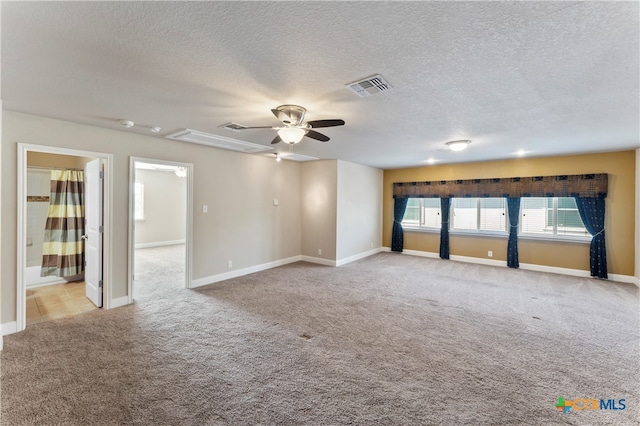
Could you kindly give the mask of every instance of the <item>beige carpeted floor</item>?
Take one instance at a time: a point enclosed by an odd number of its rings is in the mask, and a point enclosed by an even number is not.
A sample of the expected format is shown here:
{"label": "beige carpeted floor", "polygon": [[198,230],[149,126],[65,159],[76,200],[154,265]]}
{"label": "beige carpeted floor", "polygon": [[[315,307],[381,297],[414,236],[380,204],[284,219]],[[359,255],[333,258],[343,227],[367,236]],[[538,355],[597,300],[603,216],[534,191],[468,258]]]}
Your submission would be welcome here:
{"label": "beige carpeted floor", "polygon": [[[638,424],[640,372],[638,287],[626,284],[383,253],[335,269],[301,262],[192,290],[176,288],[172,274],[166,273],[149,296],[141,294],[131,306],[36,325],[21,333],[6,337],[2,359],[2,425],[74,424],[205,425],[293,424],[306,425],[447,425]],[[554,407],[559,396],[566,398],[626,399],[626,410],[571,411],[565,415]]]}

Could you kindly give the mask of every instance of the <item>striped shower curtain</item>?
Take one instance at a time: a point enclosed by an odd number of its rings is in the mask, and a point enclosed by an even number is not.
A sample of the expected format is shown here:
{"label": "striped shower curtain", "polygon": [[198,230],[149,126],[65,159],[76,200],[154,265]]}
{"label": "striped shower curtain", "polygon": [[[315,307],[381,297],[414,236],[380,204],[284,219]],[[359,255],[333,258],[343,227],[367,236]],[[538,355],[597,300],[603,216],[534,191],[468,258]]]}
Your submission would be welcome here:
{"label": "striped shower curtain", "polygon": [[84,231],[84,172],[76,170],[51,170],[51,188],[50,203],[45,228],[41,276],[52,276],[65,277],[77,275],[84,271],[84,242],[82,238]]}

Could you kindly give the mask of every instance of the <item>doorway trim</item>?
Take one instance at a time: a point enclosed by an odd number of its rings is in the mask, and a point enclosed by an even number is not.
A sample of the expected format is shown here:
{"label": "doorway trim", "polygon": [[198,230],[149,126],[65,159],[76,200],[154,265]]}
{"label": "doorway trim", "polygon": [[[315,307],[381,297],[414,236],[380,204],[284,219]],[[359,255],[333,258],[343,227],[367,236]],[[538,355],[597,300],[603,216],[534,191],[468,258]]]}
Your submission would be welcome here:
{"label": "doorway trim", "polygon": [[129,210],[128,214],[129,218],[128,234],[129,246],[128,275],[128,295],[129,299],[128,303],[133,303],[133,283],[135,252],[135,227],[134,212],[135,208],[134,189],[136,171],[135,166],[137,162],[180,167],[184,167],[187,171],[186,182],[187,182],[186,195],[185,254],[185,288],[192,289],[192,267],[193,201],[193,163],[187,163],[139,157],[130,157],[129,184]]}
{"label": "doorway trim", "polygon": [[18,143],[17,209],[17,268],[16,275],[17,281],[16,296],[16,332],[26,329],[26,284],[25,280],[26,260],[26,241],[27,207],[26,203],[27,189],[27,152],[34,152],[83,157],[89,157],[102,159],[104,163],[103,214],[103,275],[104,309],[110,309],[112,305],[112,234],[113,208],[112,204],[113,194],[113,154],[79,150],[50,146]]}

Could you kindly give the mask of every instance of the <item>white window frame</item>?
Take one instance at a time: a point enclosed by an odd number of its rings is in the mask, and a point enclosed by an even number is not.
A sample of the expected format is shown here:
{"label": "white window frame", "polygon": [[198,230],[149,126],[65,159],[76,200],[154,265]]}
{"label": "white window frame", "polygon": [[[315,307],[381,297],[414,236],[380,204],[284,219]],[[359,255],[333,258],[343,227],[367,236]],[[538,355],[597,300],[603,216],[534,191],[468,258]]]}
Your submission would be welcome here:
{"label": "white window frame", "polygon": [[508,237],[509,222],[508,217],[508,210],[505,198],[505,208],[504,212],[505,222],[505,231],[489,230],[481,229],[481,210],[480,204],[482,199],[504,199],[504,197],[469,197],[476,199],[476,229],[457,229],[454,227],[455,223],[455,217],[453,203],[454,198],[465,199],[464,197],[454,197],[452,199],[450,211],[450,226],[449,233],[452,234],[471,235],[482,236]]}
{"label": "white window frame", "polygon": [[[519,240],[531,240],[554,241],[585,243],[590,243],[592,238],[590,235],[583,236],[571,235],[557,234],[558,210],[558,198],[567,198],[565,197],[536,197],[539,198],[554,198],[553,224],[554,234],[535,234],[522,232],[522,219],[523,211],[521,206],[519,214],[518,237]],[[508,205],[505,200],[505,215],[506,231],[502,231],[475,229],[457,229],[453,228],[454,222],[454,210],[452,201],[449,220],[450,225],[449,234],[454,235],[466,235],[490,237],[504,238],[508,238],[510,226],[508,210]],[[440,233],[441,227],[431,227],[423,225],[424,221],[424,213],[423,198],[417,198],[420,202],[420,216],[418,225],[402,223],[403,229],[410,232]],[[482,197],[472,197],[477,199],[477,227],[480,228],[481,210],[479,205]],[[493,198],[504,198],[502,197],[490,197]]]}
{"label": "white window frame", "polygon": [[518,238],[525,240],[561,241],[566,242],[571,242],[590,243],[592,239],[592,236],[588,234],[584,236],[560,234],[557,233],[558,213],[558,198],[570,198],[572,197],[533,197],[536,198],[553,198],[553,209],[552,216],[553,222],[552,224],[553,234],[535,233],[525,233],[522,231],[523,215],[524,213],[521,204],[519,215]]}
{"label": "white window frame", "polygon": [[[441,227],[434,227],[423,225],[425,223],[424,212],[424,199],[436,199],[440,202],[440,198],[420,198],[416,197],[412,199],[416,199],[420,201],[419,209],[420,215],[418,220],[419,224],[417,225],[404,223],[404,217],[401,223],[403,230],[405,230],[420,232],[440,232]],[[440,213],[437,214],[440,215]]]}

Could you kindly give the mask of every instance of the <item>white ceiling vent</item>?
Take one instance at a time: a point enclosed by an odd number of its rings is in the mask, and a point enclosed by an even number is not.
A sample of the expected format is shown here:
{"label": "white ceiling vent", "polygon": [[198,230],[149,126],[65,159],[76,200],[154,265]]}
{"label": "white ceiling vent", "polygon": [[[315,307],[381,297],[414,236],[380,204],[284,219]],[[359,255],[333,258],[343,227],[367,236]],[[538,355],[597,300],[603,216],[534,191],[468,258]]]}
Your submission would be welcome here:
{"label": "white ceiling vent", "polygon": [[349,89],[351,90],[359,96],[363,98],[379,93],[390,90],[391,86],[379,75],[375,75],[362,80],[348,84]]}
{"label": "white ceiling vent", "polygon": [[284,152],[279,154],[280,157],[285,160],[291,160],[300,162],[317,160],[320,158],[300,154],[294,153],[288,153]]}
{"label": "white ceiling vent", "polygon": [[220,148],[248,153],[253,153],[273,150],[273,147],[248,142],[203,132],[189,129],[183,129],[183,130],[167,136],[166,137],[171,139]]}

